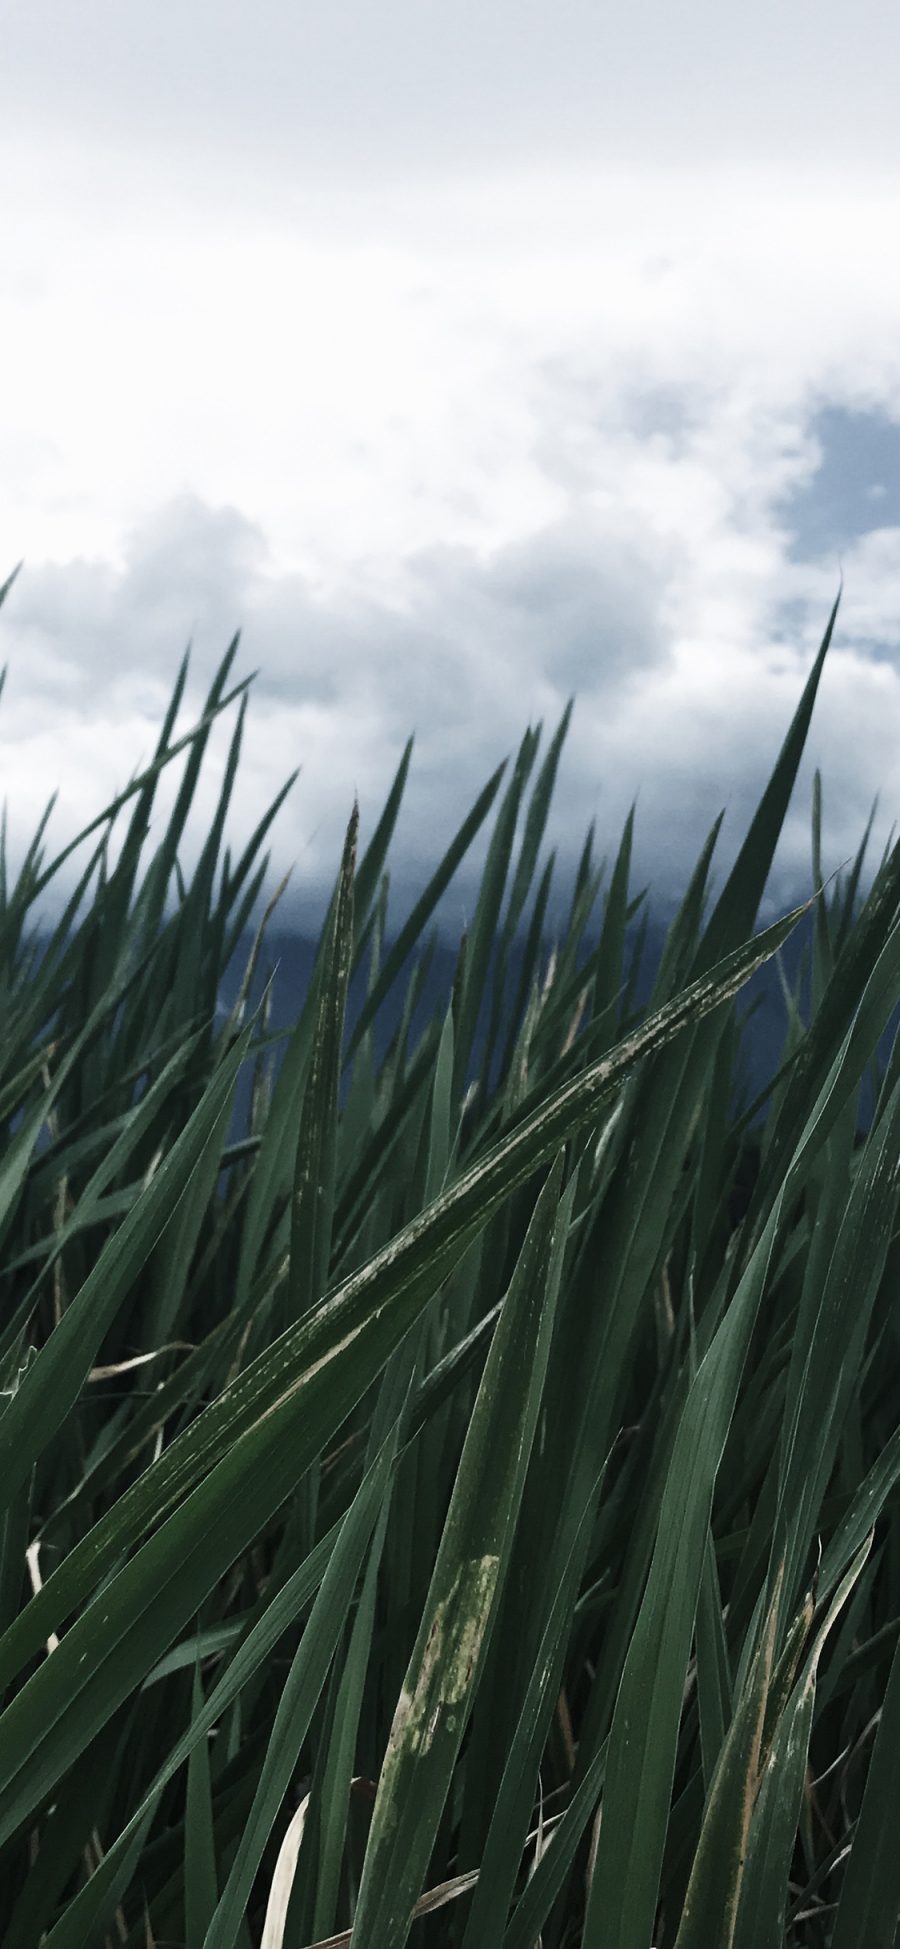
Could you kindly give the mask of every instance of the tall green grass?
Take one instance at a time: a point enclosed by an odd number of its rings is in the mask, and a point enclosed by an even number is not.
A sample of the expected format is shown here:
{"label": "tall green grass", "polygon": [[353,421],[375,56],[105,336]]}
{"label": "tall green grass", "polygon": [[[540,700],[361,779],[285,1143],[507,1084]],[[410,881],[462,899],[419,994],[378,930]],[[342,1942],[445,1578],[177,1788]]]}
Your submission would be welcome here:
{"label": "tall green grass", "polygon": [[[183,665],[152,763],[73,845],[45,864],[46,819],[14,879],[0,856],[2,1314],[0,1319],[0,1901],[4,1949],[185,1945],[185,1949],[355,1948],[602,1949],[890,1949],[900,1913],[900,1510],[899,1045],[879,1056],[900,988],[900,847],[888,851],[862,897],[865,836],[851,871],[823,888],[816,790],[810,965],[787,999],[784,1061],[750,1111],[734,1110],[741,1044],[738,991],[797,925],[801,908],[754,936],[836,618],[834,614],[767,787],[718,899],[708,895],[717,820],[670,930],[648,1006],[636,1004],[630,820],[608,872],[587,841],[553,952],[547,822],[568,712],[541,759],[538,729],[486,786],[398,937],[389,934],[388,860],[411,751],[361,857],[353,811],[311,982],[287,1036],[272,1035],[268,997],[247,1017],[258,941],[230,1017],[216,1010],[224,975],[268,884],[267,840],[283,791],[236,859],[223,843],[247,700],[230,647],[192,732],[174,738],[188,671]],[[482,882],[446,1014],[416,1029],[435,910],[455,870],[489,827]],[[183,870],[184,835],[212,727],[227,712],[236,719],[220,802],[192,875]],[[48,939],[36,929],[44,894],[78,846],[83,874]],[[174,810],[147,855],[155,797],[165,769],[182,760]],[[233,1133],[240,1073],[253,1077],[246,1129]],[[385,1002],[403,1000],[386,1049],[374,1032]],[[865,1077],[876,1103],[863,1142],[856,1137]],[[347,1028],[351,979],[367,994]]]}

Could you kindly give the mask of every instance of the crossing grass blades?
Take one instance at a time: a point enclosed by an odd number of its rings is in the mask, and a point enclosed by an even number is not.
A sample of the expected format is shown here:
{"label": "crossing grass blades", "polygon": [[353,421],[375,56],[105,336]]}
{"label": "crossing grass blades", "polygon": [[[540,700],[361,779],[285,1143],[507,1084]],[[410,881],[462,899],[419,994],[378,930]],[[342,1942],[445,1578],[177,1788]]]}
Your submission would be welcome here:
{"label": "crossing grass blades", "polygon": [[[822,889],[817,780],[811,906],[753,932],[800,763],[835,615],[735,864],[715,900],[708,891],[717,821],[668,934],[649,1003],[637,1006],[630,819],[608,871],[587,842],[555,943],[544,831],[569,713],[542,755],[537,729],[486,786],[399,935],[390,927],[387,867],[411,750],[364,851],[352,816],[311,983],[278,1037],[266,998],[249,1008],[262,933],[234,1010],[217,1008],[224,976],[268,888],[266,843],[283,791],[236,859],[223,846],[247,698],[228,651],[193,730],[175,737],[188,671],[182,667],[152,764],[62,853],[45,865],[45,819],[16,878],[0,878],[2,1303],[0,1325],[0,1909],[4,1949],[172,1949],[401,1949],[710,1949],[890,1949],[900,1910],[900,1312],[900,1045],[884,1041],[900,989],[900,846],[888,851],[862,895],[866,834],[852,867]],[[807,965],[786,993],[784,1057],[756,1103],[737,1108],[743,985],[800,922],[811,929]],[[437,904],[478,835],[489,837],[478,899],[446,1009],[416,1028]],[[224,712],[235,721],[220,802],[190,876],[181,867],[186,825],[211,731]],[[56,926],[38,936],[44,894],[71,855],[82,875]],[[171,763],[181,769],[172,814],[147,851],[156,789]],[[245,1128],[233,1129],[239,1075],[251,1077]],[[865,1080],[875,1106],[858,1138]]]}

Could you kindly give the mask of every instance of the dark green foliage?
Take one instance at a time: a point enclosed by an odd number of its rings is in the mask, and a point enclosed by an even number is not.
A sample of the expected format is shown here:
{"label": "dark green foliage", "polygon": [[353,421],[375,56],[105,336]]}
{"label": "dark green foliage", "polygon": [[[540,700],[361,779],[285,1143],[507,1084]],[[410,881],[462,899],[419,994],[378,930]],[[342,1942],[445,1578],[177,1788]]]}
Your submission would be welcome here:
{"label": "dark green foliage", "polygon": [[[889,1949],[897,1935],[900,1580],[900,1047],[883,1062],[884,1034],[900,992],[900,847],[889,851],[860,899],[867,833],[846,879],[821,887],[821,781],[814,786],[812,949],[787,1005],[783,1064],[756,1105],[737,1110],[742,1034],[734,998],[806,909],[753,937],[834,626],[835,616],[727,884],[704,921],[718,819],[669,933],[647,1008],[634,1002],[643,895],[631,890],[632,817],[605,880],[588,835],[559,939],[547,939],[554,857],[542,851],[570,705],[539,763],[542,727],[528,728],[512,767],[490,779],[391,945],[387,862],[412,756],[410,744],[358,864],[355,809],[307,994],[300,996],[272,1088],[268,997],[245,1019],[263,926],[230,1018],[217,1013],[224,971],[263,891],[278,794],[235,864],[223,843],[247,700],[230,645],[193,731],[172,742],[189,672],[184,661],[151,766],[47,866],[45,817],[14,882],[0,848],[0,1238],[0,1923],[8,1947],[300,1949],[328,1941],[361,1949],[700,1949]],[[492,812],[482,883],[446,1013],[417,1030],[436,905]],[[188,880],[182,847],[212,726],[237,704],[219,805]],[[55,930],[37,947],[38,902],[76,845],[94,846]],[[145,854],[159,776],[179,756],[184,769],[168,825]],[[230,1130],[239,1074],[254,1074],[246,1129]],[[387,1047],[373,1034],[383,1003],[400,999]],[[876,1103],[864,1140],[857,1135],[864,1078]],[[347,1033],[348,992],[357,975],[365,996]],[[108,843],[120,815],[128,819],[113,867]]]}

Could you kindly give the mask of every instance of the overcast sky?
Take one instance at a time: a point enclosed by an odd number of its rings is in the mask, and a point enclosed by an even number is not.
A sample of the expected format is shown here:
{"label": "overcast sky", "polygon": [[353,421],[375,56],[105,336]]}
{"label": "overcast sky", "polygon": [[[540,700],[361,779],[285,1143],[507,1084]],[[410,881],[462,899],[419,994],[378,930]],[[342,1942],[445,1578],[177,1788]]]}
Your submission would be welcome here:
{"label": "overcast sky", "polygon": [[238,840],[296,763],[303,771],[275,832],[273,875],[292,862],[300,901],[330,884],[355,789],[370,831],[409,731],[417,743],[394,869],[408,896],[493,767],[537,717],[551,730],[571,692],[577,694],[554,829],[571,859],[594,815],[602,851],[637,796],[637,870],[662,899],[680,886],[717,811],[727,806],[721,863],[738,842],[788,723],[844,570],[844,602],[773,898],[808,891],[810,771],[823,768],[828,865],[854,850],[876,791],[878,851],[900,811],[900,135],[895,105],[900,23],[884,5],[768,4],[738,13],[701,0],[613,9],[585,0],[417,0],[241,1],[6,0],[0,78],[0,320],[6,379],[0,404],[0,576],[26,562],[0,619],[0,658],[10,665],[0,724],[13,853],[22,851],[53,788],[61,792],[50,835],[60,846],[148,758],[184,646],[193,641],[194,706],[236,627],[242,630],[241,671],[259,668],[231,831]]}

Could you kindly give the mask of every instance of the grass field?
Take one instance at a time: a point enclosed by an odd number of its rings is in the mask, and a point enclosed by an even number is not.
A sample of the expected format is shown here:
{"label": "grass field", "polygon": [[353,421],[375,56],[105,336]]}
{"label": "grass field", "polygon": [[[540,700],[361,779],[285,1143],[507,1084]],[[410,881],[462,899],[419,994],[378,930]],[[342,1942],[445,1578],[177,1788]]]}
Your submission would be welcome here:
{"label": "grass field", "polygon": [[[586,844],[554,943],[545,828],[568,717],[546,745],[529,729],[512,764],[489,781],[399,936],[390,928],[387,870],[410,751],[364,852],[352,816],[311,981],[287,1037],[245,1006],[263,933],[232,1015],[216,1013],[224,970],[271,891],[266,844],[280,795],[239,857],[224,845],[247,697],[227,652],[195,729],[175,740],[187,671],[182,668],[152,766],[67,850],[46,864],[44,825],[14,880],[0,862],[2,1312],[0,1316],[0,1930],[4,1948],[248,1949],[400,1949],[891,1949],[900,1915],[900,1308],[900,1040],[884,1044],[900,993],[900,845],[864,881],[865,836],[853,865],[822,889],[819,781],[814,804],[810,965],[786,996],[784,1058],[756,1103],[736,1111],[740,989],[799,923],[800,908],[754,935],[827,654],[834,617],[736,861],[715,900],[707,894],[718,820],[670,929],[649,1005],[635,1005],[630,822],[607,868]],[[449,1008],[413,1035],[433,916],[452,876],[481,832],[490,845]],[[185,829],[211,729],[224,711],[235,727],[220,803],[191,876],[182,874]],[[36,928],[46,889],[73,855],[83,877],[49,937]],[[182,778],[169,822],[147,839],[160,776],[174,762]],[[404,1008],[386,1049],[372,1028],[399,990]],[[245,1129],[232,1127],[238,1073],[253,1076]],[[348,983],[368,997],[348,1030]],[[858,1138],[863,1079],[876,1107]]]}

